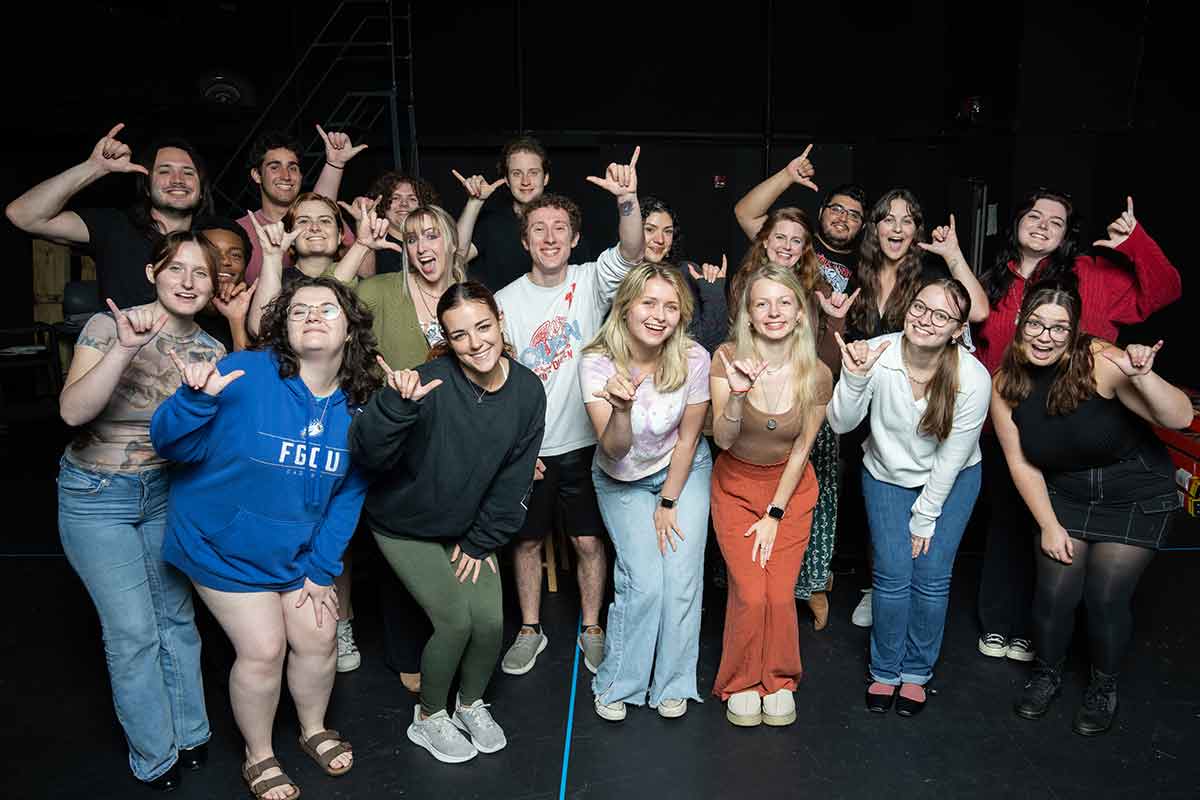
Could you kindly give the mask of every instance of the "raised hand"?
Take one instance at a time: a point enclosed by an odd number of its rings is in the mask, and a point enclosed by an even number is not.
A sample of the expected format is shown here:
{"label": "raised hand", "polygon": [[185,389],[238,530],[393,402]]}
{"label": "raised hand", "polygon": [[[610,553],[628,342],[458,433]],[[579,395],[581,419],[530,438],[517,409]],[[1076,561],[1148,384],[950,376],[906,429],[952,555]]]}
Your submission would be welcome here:
{"label": "raised hand", "polygon": [[960,255],[961,251],[956,233],[955,216],[951,214],[949,220],[949,225],[937,227],[931,232],[931,243],[917,242],[918,248],[941,256],[948,262],[952,260],[955,255]]}
{"label": "raised hand", "polygon": [[171,359],[181,374],[184,384],[197,391],[202,391],[210,396],[217,396],[231,383],[244,375],[244,370],[234,370],[225,375],[221,375],[213,361],[198,361],[185,364],[181,359],[176,351],[172,350],[169,354]]}
{"label": "raised hand", "polygon": [[365,144],[354,146],[346,133],[338,132],[326,133],[318,123],[315,128],[325,144],[326,161],[333,166],[344,169],[345,164],[363,150],[369,146]]}
{"label": "raised hand", "polygon": [[481,175],[473,175],[469,178],[465,178],[456,170],[452,169],[452,173],[463,186],[470,198],[485,202],[497,188],[506,183],[506,179],[502,178],[490,183]]}
{"label": "raised hand", "polygon": [[604,178],[588,176],[587,181],[603,188],[619,198],[626,195],[633,195],[637,193],[637,178],[636,167],[640,152],[640,146],[636,146],[629,164],[611,163],[608,167]]}
{"label": "raised hand", "polygon": [[618,374],[611,376],[606,383],[604,389],[594,392],[593,396],[606,400],[616,412],[626,413],[630,411],[633,405],[638,388],[651,373],[646,372],[631,380]]}
{"label": "raised hand", "polygon": [[1133,197],[1127,196],[1127,209],[1107,227],[1107,239],[1096,240],[1092,245],[1106,247],[1114,249],[1124,242],[1132,233],[1137,223],[1134,213]]}
{"label": "raised hand", "polygon": [[814,191],[819,191],[818,187],[811,179],[815,174],[815,169],[808,156],[813,146],[811,142],[801,155],[789,162],[786,169],[789,177],[793,183],[804,186]]}
{"label": "raised hand", "polygon": [[771,554],[778,529],[778,520],[768,516],[763,516],[746,531],[744,538],[754,535],[755,539],[752,546],[751,555],[752,562],[758,562],[761,568],[765,569]]}
{"label": "raised hand", "polygon": [[356,198],[353,205],[338,200],[339,205],[356,219],[356,240],[371,250],[387,249],[403,253],[403,246],[388,238],[389,220],[374,213],[378,205],[382,200],[382,194],[373,200],[363,197]]}
{"label": "raised hand", "polygon": [[457,544],[450,557],[450,563],[458,562],[455,575],[459,582],[463,583],[469,575],[472,583],[476,583],[480,572],[481,565],[486,562],[493,572],[498,574],[494,554],[482,559],[476,559],[463,552]]}
{"label": "raised hand", "polygon": [[300,235],[301,227],[296,225],[291,232],[286,230],[282,221],[269,224],[265,226],[259,223],[254,213],[249,211],[248,215],[256,232],[261,250],[265,259],[270,256],[279,257],[289,248]]}
{"label": "raised hand", "polygon": [[122,312],[109,297],[106,301],[117,325],[118,344],[127,350],[136,351],[153,339],[165,325],[169,317],[164,313],[156,319],[150,307],[135,307]]}
{"label": "raised hand", "polygon": [[861,286],[849,295],[835,291],[828,297],[819,291],[815,292],[819,303],[827,315],[834,318],[844,318],[848,313],[861,290]]}
{"label": "raised hand", "polygon": [[748,392],[761,374],[767,367],[767,361],[756,359],[740,359],[730,362],[722,351],[718,350],[718,354],[726,367],[726,379],[729,384],[731,392],[738,394],[744,394]]}
{"label": "raised hand", "polygon": [[690,275],[697,280],[704,280],[711,284],[725,278],[727,273],[727,262],[726,257],[723,253],[720,268],[708,263],[704,263],[698,271],[694,265],[689,263],[688,267]]}
{"label": "raised hand", "polygon": [[136,172],[148,175],[148,170],[143,166],[133,161],[131,148],[118,140],[116,136],[124,128],[124,123],[118,123],[95,145],[88,159],[92,164],[107,173],[120,172]]}
{"label": "raised hand", "polygon": [[242,281],[235,285],[229,284],[223,287],[212,299],[213,304],[220,314],[232,322],[244,322],[248,314],[249,307],[257,284],[257,280],[248,287]]}
{"label": "raised hand", "polygon": [[860,376],[864,376],[868,374],[876,361],[890,345],[890,341],[885,340],[876,349],[871,349],[867,340],[860,340],[847,344],[839,333],[835,331],[835,338],[842,352],[843,369]]}
{"label": "raised hand", "polygon": [[416,401],[421,399],[444,382],[440,379],[435,379],[426,384],[421,384],[419,372],[412,370],[392,370],[380,354],[376,359],[384,371],[387,385],[396,391],[405,399]]}
{"label": "raised hand", "polygon": [[1136,377],[1147,374],[1152,370],[1154,360],[1157,353],[1165,343],[1160,339],[1154,346],[1135,344],[1128,345],[1123,351],[1116,347],[1109,347],[1102,351],[1102,355],[1121,369],[1124,374],[1130,377]]}

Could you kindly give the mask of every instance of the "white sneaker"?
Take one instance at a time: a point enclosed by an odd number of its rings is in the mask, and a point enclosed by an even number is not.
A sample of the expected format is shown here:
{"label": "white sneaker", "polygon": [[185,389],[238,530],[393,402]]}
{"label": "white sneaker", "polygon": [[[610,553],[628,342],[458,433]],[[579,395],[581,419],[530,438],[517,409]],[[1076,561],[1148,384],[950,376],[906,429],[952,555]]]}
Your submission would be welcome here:
{"label": "white sneaker", "polygon": [[733,694],[728,698],[726,715],[729,722],[736,726],[743,727],[749,727],[756,726],[762,723],[762,700],[757,691],[744,691]]}
{"label": "white sneaker", "polygon": [[337,620],[336,643],[337,647],[336,671],[340,673],[352,671],[358,668],[361,663],[361,656],[355,642],[351,620]]}
{"label": "white sneaker", "polygon": [[425,749],[438,760],[444,763],[462,763],[470,760],[478,755],[477,749],[459,730],[451,721],[444,709],[422,720],[420,716],[421,709],[419,703],[414,709],[414,720],[407,730],[407,736],[411,741]]}
{"label": "white sneaker", "polygon": [[1008,659],[1023,662],[1028,662],[1034,660],[1035,654],[1032,643],[1029,639],[1014,637],[1008,641],[1008,649],[1006,654]]}
{"label": "white sneaker", "polygon": [[855,608],[852,614],[851,620],[854,625],[867,628],[871,627],[873,623],[872,608],[872,589],[862,590],[863,596]]}
{"label": "white sneaker", "polygon": [[467,734],[475,748],[481,753],[494,753],[504,748],[507,742],[503,729],[496,723],[488,710],[488,706],[480,699],[469,706],[461,706],[461,699],[456,697],[456,709],[451,719],[455,727]]}
{"label": "white sneaker", "polygon": [[610,704],[606,704],[601,701],[599,696],[594,697],[594,705],[597,715],[608,721],[616,722],[623,721],[626,716],[626,706],[624,702],[620,701]]}
{"label": "white sneaker", "polygon": [[980,653],[987,656],[997,658],[1004,658],[1008,655],[1009,645],[1007,640],[1003,635],[996,633],[987,633],[978,640],[978,649]]}
{"label": "white sneaker", "polygon": [[774,726],[786,726],[796,721],[796,712],[793,692],[786,689],[781,689],[762,698],[762,722],[767,725]]}
{"label": "white sneaker", "polygon": [[658,714],[664,718],[675,718],[682,717],[687,711],[687,699],[664,699],[659,702],[657,709]]}

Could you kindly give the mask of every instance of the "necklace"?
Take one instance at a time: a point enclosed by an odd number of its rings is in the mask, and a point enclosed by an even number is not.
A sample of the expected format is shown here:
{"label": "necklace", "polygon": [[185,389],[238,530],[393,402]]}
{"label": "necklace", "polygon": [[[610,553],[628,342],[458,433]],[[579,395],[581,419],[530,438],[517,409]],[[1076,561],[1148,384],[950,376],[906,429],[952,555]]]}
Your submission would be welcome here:
{"label": "necklace", "polygon": [[[472,386],[472,392],[477,385],[480,391],[476,395],[477,405],[481,405],[484,397],[490,390],[484,386],[479,386],[469,379],[467,380]],[[507,366],[503,360],[500,361],[501,375],[500,385],[502,386],[507,377]]]}
{"label": "necklace", "polygon": [[324,421],[332,397],[331,393],[326,399],[319,419],[314,419],[309,422],[303,433],[303,437],[306,441],[310,437],[316,437],[321,435],[324,431]]}
{"label": "necklace", "polygon": [[903,344],[901,347],[901,353],[902,363],[908,380],[915,384],[922,385],[926,384],[931,381],[936,371],[936,366],[933,374],[923,379],[917,378],[912,375],[908,363]]}
{"label": "necklace", "polygon": [[782,362],[773,368],[768,365],[764,370],[767,374],[773,375],[778,373],[785,365],[786,367],[786,362]]}
{"label": "necklace", "polygon": [[431,295],[424,290],[420,285],[419,279],[412,277],[412,282],[421,298],[421,302],[431,322],[436,322],[436,315],[430,307],[427,297],[436,297],[440,298],[440,295]]}
{"label": "necklace", "polygon": [[[772,431],[777,429],[778,423],[775,417],[776,411],[789,381],[785,379],[781,384],[775,403],[768,405],[768,418],[765,426],[767,430]],[[763,393],[764,402],[768,400],[764,386]]]}

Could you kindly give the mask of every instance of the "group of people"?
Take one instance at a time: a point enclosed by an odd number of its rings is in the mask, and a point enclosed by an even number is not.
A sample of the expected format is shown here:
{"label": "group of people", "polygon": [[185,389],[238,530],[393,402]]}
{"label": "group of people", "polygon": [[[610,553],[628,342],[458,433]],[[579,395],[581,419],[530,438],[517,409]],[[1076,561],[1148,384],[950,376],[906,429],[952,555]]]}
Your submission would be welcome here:
{"label": "group of people", "polygon": [[[204,162],[185,141],[162,142],[136,160],[115,126],[79,165],[34,187],[8,206],[8,219],[31,234],[91,248],[107,307],[82,329],[60,401],[62,419],[80,430],[63,455],[58,482],[61,542],[100,614],[113,694],[137,779],[166,790],[205,761],[210,732],[203,694],[193,588],[234,646],[229,698],[245,745],[244,780],[255,797],[282,800],[300,795],[275,756],[271,736],[284,674],[297,711],[300,748],[332,776],[353,768],[352,744],[324,719],[336,673],[361,663],[353,635],[348,543],[358,528],[373,538],[396,580],[381,582],[386,655],[406,688],[420,695],[407,737],[443,763],[460,763],[507,746],[485,699],[492,673],[527,674],[550,643],[539,621],[543,540],[557,528],[573,543],[582,614],[580,647],[601,719],[623,721],[631,704],[677,719],[703,697],[697,678],[705,548],[712,525],[728,587],[721,658],[713,691],[734,726],[792,724],[802,667],[796,598],[807,600],[817,629],[827,624],[842,472],[867,515],[872,581],[854,621],[871,626],[867,709],[913,716],[922,711],[940,652],[955,554],[983,484],[990,498],[989,539],[980,598],[982,654],[1034,662],[1015,713],[1040,718],[1058,693],[1077,605],[1086,602],[1093,675],[1073,724],[1081,735],[1107,731],[1117,708],[1116,676],[1132,629],[1130,598],[1177,508],[1169,459],[1149,426],[1186,427],[1193,416],[1188,396],[1152,371],[1161,344],[1116,347],[1117,326],[1138,321],[1180,297],[1180,277],[1128,206],[1085,255],[1070,196],[1040,189],[1021,202],[998,260],[976,273],[960,251],[953,217],[929,231],[916,196],[896,188],[869,205],[861,187],[843,184],[822,196],[818,218],[774,203],[792,186],[818,192],[810,148],[746,195],[733,210],[750,243],[737,266],[685,260],[679,218],[667,203],[638,192],[638,151],[588,181],[615,198],[619,242],[582,258],[580,207],[548,191],[549,155],[527,136],[503,148],[498,180],[455,174],[469,198],[456,221],[423,179],[388,172],[351,204],[336,199],[342,174],[362,145],[321,129],[327,160],[314,192],[301,192],[297,145],[285,136],[264,136],[247,165],[263,205],[237,222],[213,217]],[[140,199],[132,210],[65,210],[73,194],[106,174],[136,172]],[[522,625],[504,654],[500,552],[510,551]],[[602,622],[608,539],[615,554],[613,599]],[[505,185],[512,205],[485,205]]]}

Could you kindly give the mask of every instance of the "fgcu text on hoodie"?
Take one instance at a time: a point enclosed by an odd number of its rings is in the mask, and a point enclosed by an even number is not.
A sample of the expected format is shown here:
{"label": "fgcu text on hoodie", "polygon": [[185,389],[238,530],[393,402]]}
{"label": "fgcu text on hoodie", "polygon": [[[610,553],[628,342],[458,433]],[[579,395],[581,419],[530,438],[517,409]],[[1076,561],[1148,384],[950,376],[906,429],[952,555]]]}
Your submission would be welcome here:
{"label": "fgcu text on hoodie", "polygon": [[184,385],[157,408],[151,423],[151,439],[158,454],[177,463],[171,474],[167,530],[161,555],[201,585],[222,591],[285,591],[301,587],[305,577],[320,585],[329,585],[342,570],[341,556],[355,529],[367,485],[362,473],[351,466],[346,441],[352,413],[340,388],[327,398],[316,398],[298,376],[281,380],[274,350],[237,352],[217,364],[222,375],[240,369],[246,372],[215,397]]}

